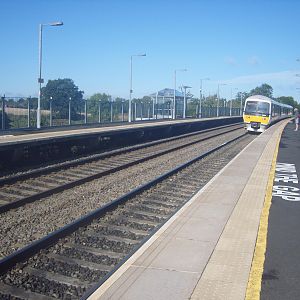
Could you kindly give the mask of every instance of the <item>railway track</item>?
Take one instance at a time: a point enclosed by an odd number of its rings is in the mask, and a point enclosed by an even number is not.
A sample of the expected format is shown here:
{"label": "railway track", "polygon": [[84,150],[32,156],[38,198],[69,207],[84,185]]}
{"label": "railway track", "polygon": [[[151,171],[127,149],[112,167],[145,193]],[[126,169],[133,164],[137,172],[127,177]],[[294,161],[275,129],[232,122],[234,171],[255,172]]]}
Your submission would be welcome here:
{"label": "railway track", "polygon": [[250,141],[248,135],[242,135],[221,145],[158,177],[81,218],[1,260],[0,265],[1,274],[0,281],[0,299],[71,299],[86,298],[99,286],[159,228],[224,166]]}
{"label": "railway track", "polygon": [[27,203],[42,199],[48,196],[74,187],[97,178],[111,174],[134,165],[154,158],[195,144],[221,135],[225,133],[241,129],[243,125],[237,124],[203,131],[196,133],[187,134],[179,137],[169,138],[162,141],[157,141],[119,150],[112,151],[106,154],[96,155],[78,160],[34,170],[21,174],[0,178],[0,213],[19,207]]}

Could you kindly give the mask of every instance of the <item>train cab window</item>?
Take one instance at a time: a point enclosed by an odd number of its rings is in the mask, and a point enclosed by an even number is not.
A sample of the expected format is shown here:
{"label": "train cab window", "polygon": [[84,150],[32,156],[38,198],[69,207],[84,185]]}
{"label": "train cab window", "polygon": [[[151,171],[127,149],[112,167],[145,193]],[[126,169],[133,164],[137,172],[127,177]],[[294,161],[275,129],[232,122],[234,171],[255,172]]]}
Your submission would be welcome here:
{"label": "train cab window", "polygon": [[256,111],[257,106],[257,102],[251,101],[247,101],[245,109],[245,113],[248,114],[255,113]]}
{"label": "train cab window", "polygon": [[269,103],[257,101],[247,101],[246,104],[245,110],[245,114],[256,115],[263,115],[268,116],[269,114],[270,107]]}
{"label": "train cab window", "polygon": [[270,107],[269,103],[263,102],[258,102],[257,107],[257,112],[258,112],[264,115],[269,115],[269,111]]}

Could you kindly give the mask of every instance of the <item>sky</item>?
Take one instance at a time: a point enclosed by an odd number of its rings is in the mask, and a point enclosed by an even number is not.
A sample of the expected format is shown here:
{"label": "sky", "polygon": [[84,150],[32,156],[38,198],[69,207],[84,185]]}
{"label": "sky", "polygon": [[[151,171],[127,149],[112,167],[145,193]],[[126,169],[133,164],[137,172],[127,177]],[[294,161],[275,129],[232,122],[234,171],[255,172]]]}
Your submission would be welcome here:
{"label": "sky", "polygon": [[37,96],[38,90],[39,25],[59,21],[64,22],[63,26],[43,26],[42,77],[46,81],[61,78],[71,78],[80,90],[84,91],[84,96],[89,97],[95,93],[106,93],[116,97],[129,98],[130,82],[130,56],[145,53],[146,57],[133,56],[133,97],[143,97],[164,88],[174,88],[174,70],[186,69],[187,71],[176,71],[177,88],[183,84],[191,87],[190,91],[195,97],[199,97],[201,79],[210,78],[201,82],[204,96],[216,94],[219,85],[220,96],[229,99],[238,92],[247,92],[264,83],[272,85],[274,97],[283,96],[293,96],[296,101],[300,102],[300,60],[300,32],[299,28],[300,0],[241,0],[237,1],[205,0],[147,0],[25,0],[0,0],[0,95],[15,96]]}

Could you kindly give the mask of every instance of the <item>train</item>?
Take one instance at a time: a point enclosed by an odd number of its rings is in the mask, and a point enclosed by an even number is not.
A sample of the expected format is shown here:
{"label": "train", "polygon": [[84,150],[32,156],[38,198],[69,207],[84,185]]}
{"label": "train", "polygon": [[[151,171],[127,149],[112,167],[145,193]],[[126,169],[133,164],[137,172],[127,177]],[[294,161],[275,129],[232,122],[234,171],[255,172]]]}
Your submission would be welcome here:
{"label": "train", "polygon": [[256,95],[246,98],[243,113],[243,120],[245,125],[245,129],[249,132],[256,132],[261,133],[265,131],[269,126],[278,121],[287,117],[291,116],[293,112],[293,107],[276,101],[272,99],[265,96],[259,95]]}

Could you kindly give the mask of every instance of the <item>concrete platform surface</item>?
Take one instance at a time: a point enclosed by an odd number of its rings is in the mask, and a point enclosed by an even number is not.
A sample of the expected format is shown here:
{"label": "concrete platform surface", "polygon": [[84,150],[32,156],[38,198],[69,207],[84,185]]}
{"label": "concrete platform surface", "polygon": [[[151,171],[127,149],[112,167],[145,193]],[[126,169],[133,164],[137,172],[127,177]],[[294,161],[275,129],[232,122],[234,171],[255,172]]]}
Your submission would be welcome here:
{"label": "concrete platform surface", "polygon": [[272,163],[282,131],[288,119],[274,125],[258,137],[251,143],[205,186],[144,245],[89,298],[89,300],[100,299],[174,299],[245,299],[246,292],[259,225]]}

